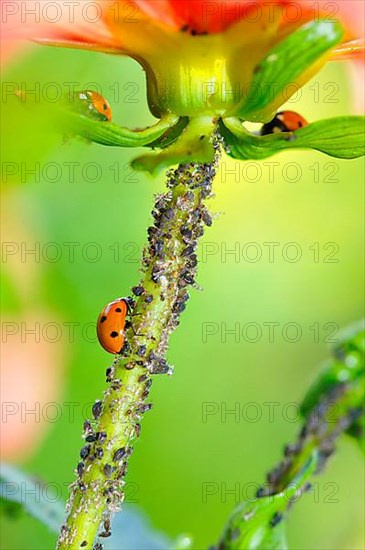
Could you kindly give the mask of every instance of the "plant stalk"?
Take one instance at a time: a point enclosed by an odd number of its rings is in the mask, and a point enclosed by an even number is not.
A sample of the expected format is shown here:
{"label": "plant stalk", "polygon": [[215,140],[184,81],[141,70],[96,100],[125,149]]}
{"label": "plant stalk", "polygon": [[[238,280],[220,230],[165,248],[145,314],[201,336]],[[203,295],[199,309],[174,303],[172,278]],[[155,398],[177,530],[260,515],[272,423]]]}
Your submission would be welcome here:
{"label": "plant stalk", "polygon": [[[259,488],[255,500],[239,503],[229,520],[219,543],[211,550],[243,550],[261,548],[260,536],[265,533],[272,545],[276,535],[270,534],[283,519],[293,504],[298,501],[301,495],[311,489],[311,476],[322,471],[328,459],[334,453],[336,440],[345,433],[360,438],[360,424],[364,414],[364,387],[363,364],[360,359],[360,367],[355,371],[354,361],[355,355],[355,346],[350,340],[349,351],[340,361],[333,360],[333,371],[336,367],[341,375],[334,384],[334,373],[329,383],[330,387],[324,390],[310,409],[294,444],[286,445],[283,460],[267,474],[267,483]],[[270,504],[284,494],[293,495],[285,499],[280,511],[271,512]],[[344,381],[346,370],[354,372]],[[312,462],[314,467],[307,467]],[[331,373],[331,368],[327,370]]]}
{"label": "plant stalk", "polygon": [[181,313],[185,308],[189,296],[188,288],[195,284],[197,265],[196,249],[198,240],[204,233],[204,225],[211,226],[212,220],[204,202],[211,197],[212,181],[216,172],[219,144],[215,142],[216,158],[212,164],[198,164],[181,165],[174,171],[168,172],[167,193],[157,196],[153,211],[154,223],[148,230],[149,243],[143,254],[143,267],[144,275],[139,285],[132,289],[136,299],[131,309],[131,325],[126,330],[126,345],[106,372],[109,385],[102,401],[97,401],[93,408],[93,420],[84,423],[85,444],[80,451],[80,461],[76,469],[77,479],[72,485],[67,510],[67,517],[61,531],[57,546],[58,550],[99,549],[103,546],[95,539],[110,536],[110,515],[119,509],[124,498],[123,487],[129,457],[133,450],[132,443],[140,435],[140,422],[143,414],[151,408],[151,404],[146,402],[154,374],[171,374],[172,370],[165,361],[170,333],[178,326]]}

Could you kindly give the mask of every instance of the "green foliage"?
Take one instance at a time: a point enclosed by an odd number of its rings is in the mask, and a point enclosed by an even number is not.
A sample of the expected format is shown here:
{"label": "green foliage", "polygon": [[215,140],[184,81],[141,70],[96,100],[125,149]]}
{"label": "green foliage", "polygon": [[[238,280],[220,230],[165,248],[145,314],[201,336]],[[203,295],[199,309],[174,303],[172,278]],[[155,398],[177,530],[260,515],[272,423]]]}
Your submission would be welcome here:
{"label": "green foliage", "polygon": [[284,550],[288,549],[285,533],[285,515],[292,502],[299,496],[305,484],[316,468],[316,454],[314,453],[289,486],[283,491],[274,495],[243,502],[236,508],[228,523],[227,529],[222,538],[224,550]]}
{"label": "green foliage", "polygon": [[[14,467],[2,463],[0,478],[0,512],[15,521],[25,513],[39,521],[57,535],[63,521],[65,512],[65,503],[53,492],[51,488]],[[116,548],[120,550],[166,550],[176,546],[165,535],[153,530],[145,516],[135,509],[126,506],[122,513],[117,513],[113,521],[112,536],[104,541],[105,550],[112,550]]]}
{"label": "green foliage", "polygon": [[[219,413],[201,423],[201,401],[225,402],[231,409],[235,402],[246,403],[242,390],[264,409],[263,401],[279,401],[278,412],[311,377],[316,365],[326,354],[323,339],[316,345],[309,327],[315,318],[321,325],[321,337],[329,334],[322,327],[329,320],[341,324],[361,315],[362,273],[358,259],[362,252],[361,233],[361,161],[339,162],[330,182],[333,167],[323,155],[296,153],[294,158],[288,152],[278,156],[274,183],[270,182],[268,168],[260,164],[261,178],[254,183],[244,164],[228,158],[216,182],[216,196],[210,209],[224,213],[211,229],[201,251],[199,282],[205,290],[193,296],[185,319],[175,336],[169,359],[176,366],[175,377],[155,385],[151,399],[159,403],[151,413],[132,461],[128,480],[139,483],[137,499],[155,525],[167,530],[172,538],[185,528],[194,533],[196,548],[204,548],[217,536],[217,526],[223,523],[235,500],[230,494],[224,504],[218,494],[202,504],[200,484],[208,479],[232,487],[237,480],[247,483],[257,480],[268,464],[278,459],[278,448],[296,427],[275,415],[275,430],[265,414],[260,422],[235,422],[232,414],[223,425]],[[29,174],[28,184],[6,189],[8,198],[16,199],[17,217],[30,233],[29,248],[36,230],[41,243],[76,241],[80,243],[72,263],[64,252],[60,262],[36,264],[43,284],[27,296],[37,307],[46,304],[68,321],[92,323],[105,302],[127,292],[138,276],[139,260],[152,204],[152,193],[161,190],[161,182],[149,182],[144,174],[133,173],[128,166],[134,151],[86,144],[76,139],[53,148],[34,121],[34,129],[19,117],[24,108],[15,97],[9,113],[22,129],[22,140],[15,128],[2,145],[12,152],[4,160],[21,159],[23,154],[41,153],[45,162],[58,162],[63,169],[61,178],[53,183],[42,177],[37,181]],[[38,47],[15,68],[8,80],[48,82],[78,81],[84,84],[97,78],[103,92],[112,104],[116,121],[131,127],[153,124],[144,101],[144,76],[137,64],[127,58]],[[68,358],[60,400],[80,403],[71,424],[65,415],[46,432],[38,449],[26,462],[28,468],[65,487],[71,482],[82,421],[82,405],[93,401],[105,387],[99,373],[109,365],[109,359],[94,341],[84,340],[78,327],[71,343],[64,332],[60,343]],[[349,444],[341,448],[342,460],[337,460],[325,480],[339,479],[342,497],[335,506],[304,499],[288,526],[288,539],[294,548],[342,547],[346,543],[352,548],[362,548],[360,523],[362,502],[361,487],[362,463]],[[229,335],[223,345],[219,333],[202,343],[201,326],[207,320],[233,328],[235,322],[261,321],[275,318],[282,328],[290,319],[299,322],[304,334],[296,346],[283,340],[281,333],[269,344],[264,332],[257,345]],[[344,64],[331,63],[315,80],[321,92],[326,82],[339,82],[338,104],[313,103],[313,95],[308,86],[303,91],[300,111],[315,118],[332,116],[345,111],[350,100]],[[22,519],[18,525],[3,520],[3,548],[51,548],[43,528],[34,527],[30,544],[29,520]],[[296,265],[282,260],[280,247],[273,263],[268,262],[263,241],[299,242],[304,256]],[[102,178],[93,183],[82,177],[78,167],[75,181],[69,181],[64,164],[70,160],[82,164],[95,160],[102,169]],[[251,241],[261,245],[262,258],[255,264],[225,253],[220,244],[223,236],[228,250]],[[84,245],[92,240],[102,247],[102,261],[88,262],[80,255]],[[338,242],[340,264],[322,263],[326,253],[321,246],[328,241]],[[300,163],[302,177],[293,184],[282,176],[288,162]],[[124,102],[124,82],[133,82],[138,86],[137,103]],[[118,104],[110,89],[119,75],[121,98]],[[313,253],[307,248],[319,240],[319,263],[313,264]],[[228,469],[225,456],[233,440],[236,445]],[[75,452],[58,459],[59,448],[75,448]],[[213,241],[220,247],[210,255],[205,254]],[[313,162],[318,167],[319,183],[314,183]],[[189,424],[189,446],[181,435]],[[113,163],[118,163],[119,179],[114,179]],[[217,318],[217,288],[222,310]],[[258,454],[256,446],[246,441],[259,442],[262,452]],[[119,248],[108,249],[117,241]],[[163,463],[155,459],[162,453]],[[202,515],[209,519],[203,526]]]}
{"label": "green foliage", "polygon": [[169,115],[162,119],[154,125],[143,130],[133,130],[125,128],[111,122],[100,122],[86,116],[79,114],[73,113],[66,116],[66,128],[78,135],[82,136],[88,140],[107,146],[128,147],[142,147],[157,141],[161,138],[179,122],[179,118],[173,115]]}
{"label": "green foliage", "polygon": [[360,116],[345,116],[314,122],[294,132],[285,132],[262,136],[253,135],[246,130],[238,119],[226,119],[219,125],[227,147],[227,153],[233,158],[246,160],[253,159],[265,159],[283,150],[296,149],[314,149],[336,158],[349,159],[357,158],[365,154],[364,117]]}
{"label": "green foliage", "polygon": [[339,343],[334,347],[333,351],[334,359],[328,361],[316,380],[311,386],[304,398],[301,407],[301,412],[306,417],[317,403],[318,403],[338,385],[344,383],[350,383],[364,376],[365,362],[364,364],[365,334],[364,320],[363,320],[343,331],[340,336]]}
{"label": "green foliage", "polygon": [[[296,83],[307,70],[317,61],[340,41],[343,35],[343,30],[339,23],[334,21],[320,20],[310,22],[294,32],[273,48],[258,65],[251,83],[251,91],[241,107],[237,111],[238,115],[246,120],[266,122],[272,118],[266,109],[275,99],[279,97],[288,85]],[[284,97],[280,104],[285,102]]]}
{"label": "green foliage", "polygon": [[[301,410],[305,415],[305,422],[294,445],[286,447],[284,460],[267,475],[268,486],[260,489],[261,496],[252,502],[243,501],[235,510],[222,537],[220,546],[228,550],[265,550],[278,549],[282,550],[287,548],[283,526],[277,531],[276,526],[283,523],[287,511],[296,498],[308,490],[312,475],[321,472],[328,458],[335,451],[334,442],[344,431],[352,430],[359,423],[364,424],[364,361],[362,353],[364,349],[364,325],[359,323],[344,332],[335,348],[335,353],[340,354],[342,362],[342,370],[339,370],[337,360],[327,367],[305,397]],[[328,407],[335,415],[327,416]],[[346,376],[346,369],[350,371]]]}
{"label": "green foliage", "polygon": [[39,480],[29,477],[18,469],[2,462],[0,474],[1,506],[2,512],[9,514],[13,517],[19,516],[23,511],[36,519],[53,531],[57,533],[63,520],[65,512],[64,502],[60,500],[56,493],[50,487],[46,487]]}

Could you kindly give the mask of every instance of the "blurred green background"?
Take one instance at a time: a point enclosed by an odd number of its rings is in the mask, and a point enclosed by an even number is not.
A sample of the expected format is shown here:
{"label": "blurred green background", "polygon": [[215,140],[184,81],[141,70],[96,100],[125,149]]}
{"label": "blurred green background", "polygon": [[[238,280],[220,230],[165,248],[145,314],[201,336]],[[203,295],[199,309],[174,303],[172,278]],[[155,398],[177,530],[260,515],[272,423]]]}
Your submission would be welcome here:
{"label": "blurred green background", "polygon": [[[293,440],[300,424],[287,419],[296,412],[286,404],[298,403],[328,354],[327,338],[333,327],[347,325],[363,315],[362,161],[339,161],[314,152],[283,153],[266,161],[276,162],[273,180],[268,163],[243,165],[225,157],[215,184],[215,197],[208,205],[217,216],[213,227],[207,230],[200,248],[199,290],[194,290],[178,331],[173,335],[167,359],[176,367],[173,378],[157,377],[150,396],[155,405],[143,420],[142,435],[130,463],[128,481],[138,486],[134,497],[156,527],[173,537],[186,532],[194,537],[193,549],[204,549],[217,540],[238,496],[224,491],[237,488],[248,497],[281,455],[282,445]],[[4,312],[12,322],[44,307],[57,322],[93,323],[103,305],[116,297],[126,295],[139,280],[139,260],[146,236],[154,194],[164,190],[164,178],[132,173],[126,164],[137,152],[104,147],[48,135],[32,110],[10,94],[3,102],[3,162],[57,163],[62,174],[52,183],[55,172],[21,182],[18,174],[2,184],[3,212],[15,228],[19,224],[28,236],[27,244],[57,242],[62,250],[61,259],[54,262],[27,258],[23,272],[35,270],[37,284],[24,296],[7,260],[3,265]],[[80,82],[78,89],[95,87],[88,83],[97,82],[111,103],[116,123],[143,128],[153,120],[146,105],[143,69],[129,59],[97,54],[35,47],[7,67],[4,83],[25,83],[30,90],[39,81],[41,90],[52,95],[51,81],[66,92],[65,82]],[[363,549],[363,458],[350,440],[343,440],[324,474],[317,479],[316,491],[305,496],[293,509],[287,528],[291,549]],[[87,341],[78,326],[72,343],[65,328],[55,350],[67,359],[56,399],[64,411],[59,421],[47,424],[42,440],[32,452],[13,456],[14,461],[43,480],[63,484],[71,482],[81,443],[82,406],[75,407],[75,420],[70,423],[64,402],[90,403],[100,396],[105,386],[103,373],[112,360],[95,342]],[[302,92],[301,100],[288,105],[312,121],[351,112],[351,91],[345,65],[329,64]],[[55,537],[26,517],[17,522],[2,518],[2,549],[53,549]],[[294,332],[283,338],[282,329],[288,323],[296,323],[302,331],[297,343],[289,342]],[[288,242],[296,242],[303,256],[296,263],[283,259],[282,251],[294,256],[294,249],[284,249]],[[236,405],[244,412],[238,422],[232,414],[222,423],[221,408],[233,409]],[[219,412],[203,422],[202,411],[205,403],[215,403]],[[258,323],[263,334],[255,343],[254,329],[246,333],[247,323]],[[63,242],[79,242],[72,263]],[[238,323],[243,332],[237,339],[231,335],[223,336],[224,327],[231,330]],[[202,495],[205,483],[213,483],[217,493],[204,499]],[[81,253],[87,243],[97,243],[100,258],[93,263],[93,247]],[[66,162],[75,162],[75,181],[69,182]],[[280,323],[271,343],[266,322]],[[278,242],[273,262],[269,260],[268,243]],[[97,163],[98,172],[81,173],[89,162]],[[241,256],[225,255],[225,248],[242,250]],[[207,322],[217,333],[203,338]],[[247,261],[259,250],[263,255],[257,262]],[[274,419],[265,403],[276,403]],[[336,263],[324,261],[332,251]],[[310,327],[318,323],[318,338]],[[56,375],[49,363],[49,376]],[[247,243],[257,243],[254,248],[247,248]],[[251,421],[259,411],[261,418]]]}

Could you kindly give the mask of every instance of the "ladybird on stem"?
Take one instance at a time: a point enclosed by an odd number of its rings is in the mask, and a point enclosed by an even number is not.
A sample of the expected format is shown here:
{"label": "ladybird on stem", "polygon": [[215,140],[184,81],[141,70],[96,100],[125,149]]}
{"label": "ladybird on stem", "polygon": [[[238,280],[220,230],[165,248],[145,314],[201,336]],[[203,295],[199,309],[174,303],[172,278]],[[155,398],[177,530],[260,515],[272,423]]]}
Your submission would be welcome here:
{"label": "ladybird on stem", "polygon": [[97,322],[97,333],[98,339],[102,347],[108,352],[114,354],[120,354],[125,343],[125,338],[126,318],[130,310],[132,303],[129,298],[118,298],[104,307],[99,316]]}

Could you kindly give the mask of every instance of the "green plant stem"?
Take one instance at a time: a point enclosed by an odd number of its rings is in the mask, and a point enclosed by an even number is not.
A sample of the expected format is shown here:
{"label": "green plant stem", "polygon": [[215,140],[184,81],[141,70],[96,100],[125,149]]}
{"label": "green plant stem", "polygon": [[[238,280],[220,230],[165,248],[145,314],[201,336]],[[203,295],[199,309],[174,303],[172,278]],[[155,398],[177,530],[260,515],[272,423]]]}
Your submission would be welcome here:
{"label": "green plant stem", "polygon": [[[197,264],[196,250],[198,238],[204,233],[204,225],[211,225],[211,218],[204,204],[211,195],[211,187],[217,160],[217,156],[214,163],[202,165],[181,165],[174,171],[168,173],[168,192],[157,197],[153,213],[155,224],[148,230],[149,244],[144,252],[143,261],[144,275],[139,286],[133,289],[137,298],[131,313],[131,326],[126,330],[127,344],[107,372],[107,380],[110,384],[104,395],[103,401],[94,407],[96,420],[85,423],[85,446],[80,450],[81,460],[77,468],[78,476],[72,487],[67,509],[67,519],[61,530],[57,548],[61,550],[92,548],[97,535],[104,537],[110,534],[110,514],[119,509],[123,499],[124,478],[134,439],[139,436],[141,416],[152,406],[146,402],[154,374],[173,372],[164,359],[170,334],[176,328],[189,296],[187,288],[195,283]],[[102,548],[98,541],[93,548]]]}
{"label": "green plant stem", "polygon": [[[267,474],[267,483],[257,491],[257,500],[239,503],[229,520],[216,550],[234,550],[261,549],[261,546],[247,544],[255,539],[255,533],[268,533],[282,520],[284,515],[304,492],[311,490],[311,483],[306,479],[322,471],[329,457],[335,450],[335,441],[346,432],[351,433],[358,425],[364,414],[364,380],[363,367],[351,375],[346,383],[339,380],[335,383],[331,381],[327,389],[318,394],[317,400],[306,415],[306,419],[294,443],[285,447],[283,460]],[[289,498],[283,499],[284,504],[276,514],[270,516],[270,504],[286,493]],[[346,362],[353,350],[343,359],[343,365],[338,370],[343,373],[346,368]],[[340,363],[333,360],[332,364],[335,369]],[[269,539],[273,545],[274,535]],[[354,367],[347,370],[356,371]],[[294,489],[294,496],[290,496]],[[312,463],[314,467],[308,465]]]}
{"label": "green plant stem", "polygon": [[351,428],[363,413],[364,383],[363,376],[348,383],[340,383],[319,403],[313,408],[300,432],[294,445],[287,445],[284,450],[285,459],[267,475],[267,485],[258,495],[272,495],[284,490],[289,485],[302,469],[313,453],[317,453],[317,467],[315,473],[320,473],[324,467],[328,459],[335,452],[335,443],[339,436]]}

